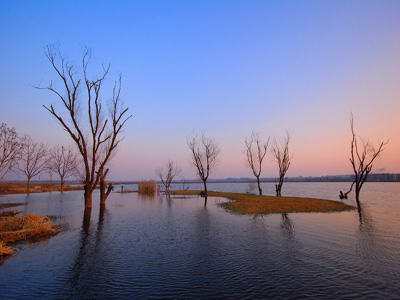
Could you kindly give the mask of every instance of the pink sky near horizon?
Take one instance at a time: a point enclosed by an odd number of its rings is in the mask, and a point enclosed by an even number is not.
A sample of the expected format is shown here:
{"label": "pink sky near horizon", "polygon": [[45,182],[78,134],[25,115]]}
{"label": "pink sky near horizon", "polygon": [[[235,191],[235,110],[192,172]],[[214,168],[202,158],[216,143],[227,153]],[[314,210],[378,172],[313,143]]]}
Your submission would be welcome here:
{"label": "pink sky near horizon", "polygon": [[[2,39],[0,62],[0,90],[1,100],[0,121],[16,128],[19,133],[29,135],[50,145],[70,143],[63,131],[43,108],[43,104],[58,103],[56,99],[44,91],[37,90],[32,87],[56,79],[44,56],[43,47],[54,42],[71,61],[79,61],[84,45],[92,49],[94,70],[103,62],[112,62],[110,80],[123,73],[122,99],[134,115],[124,131],[125,138],[112,162],[111,178],[118,180],[131,180],[155,178],[155,169],[163,165],[171,158],[182,168],[182,178],[196,178],[185,141],[193,132],[202,133],[214,138],[221,147],[219,162],[212,178],[251,177],[245,161],[243,141],[253,130],[265,138],[282,137],[287,129],[291,136],[292,164],[287,176],[316,176],[352,173],[348,160],[350,138],[349,117],[353,112],[358,135],[376,144],[381,139],[391,140],[374,169],[378,172],[400,172],[400,1],[317,1],[303,2],[267,1],[241,2],[210,1],[177,3],[167,2],[129,2],[118,5],[105,2],[101,4],[58,2],[0,2],[0,35]],[[271,177],[277,173],[270,154],[262,176]],[[112,93],[108,89],[104,100]],[[62,10],[64,18],[57,17]],[[109,22],[97,22],[106,18]]]}

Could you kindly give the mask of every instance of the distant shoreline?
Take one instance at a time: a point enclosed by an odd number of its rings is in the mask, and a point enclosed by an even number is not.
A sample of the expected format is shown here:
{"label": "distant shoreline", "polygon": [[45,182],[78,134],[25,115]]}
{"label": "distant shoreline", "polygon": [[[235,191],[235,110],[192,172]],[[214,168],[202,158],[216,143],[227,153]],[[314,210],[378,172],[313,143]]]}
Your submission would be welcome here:
{"label": "distant shoreline", "polygon": [[[330,175],[328,176],[303,176],[289,177],[285,178],[285,182],[353,182],[353,175]],[[400,182],[400,173],[380,173],[378,174],[371,174],[366,182]],[[207,183],[251,183],[256,182],[255,179],[248,177],[231,178],[209,179]],[[173,181],[174,184],[194,184],[203,183],[199,180],[195,179],[183,179],[179,180]],[[114,181],[110,180],[114,185],[125,184],[125,185],[132,184],[137,184],[142,180],[116,180]],[[57,185],[59,181],[53,180],[40,180],[36,181],[32,181],[32,185],[40,185],[44,184]],[[1,181],[0,186],[6,184],[23,184],[26,182],[19,180]],[[270,177],[266,178],[260,178],[260,181],[264,183],[275,183],[275,178]],[[75,181],[66,181],[64,185],[82,185],[82,183]],[[157,183],[161,183],[158,180]]]}

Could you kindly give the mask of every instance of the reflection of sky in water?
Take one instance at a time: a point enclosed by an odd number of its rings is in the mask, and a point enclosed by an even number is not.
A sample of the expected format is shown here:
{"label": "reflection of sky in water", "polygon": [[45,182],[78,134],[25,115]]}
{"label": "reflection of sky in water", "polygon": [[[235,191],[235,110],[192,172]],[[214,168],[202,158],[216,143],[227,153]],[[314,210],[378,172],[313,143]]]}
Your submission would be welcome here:
{"label": "reflection of sky in water", "polygon": [[[138,198],[137,194],[111,194],[104,217],[99,220],[97,202],[93,210],[92,222],[88,235],[81,230],[82,216],[82,204],[80,192],[41,194],[33,194],[27,198],[21,195],[1,197],[2,201],[28,201],[28,205],[19,207],[23,211],[59,216],[56,221],[67,226],[65,231],[50,240],[34,244],[19,245],[20,252],[0,266],[0,293],[4,298],[12,297],[110,297],[123,298],[161,296],[242,298],[279,296],[283,298],[298,297],[327,298],[355,297],[394,298],[400,294],[400,287],[397,276],[400,265],[400,240],[398,233],[400,225],[398,196],[400,192],[400,185],[388,183],[369,183],[365,186],[363,216],[361,223],[356,211],[327,214],[297,214],[262,216],[255,217],[232,215],[214,204],[225,200],[212,198],[206,209],[197,198],[160,199]],[[336,199],[337,190],[346,184],[338,183],[287,183],[285,194],[309,195]],[[210,185],[210,189],[230,189],[227,185]],[[248,188],[246,184],[230,186],[231,190]],[[265,190],[270,193],[272,185],[266,183]]]}

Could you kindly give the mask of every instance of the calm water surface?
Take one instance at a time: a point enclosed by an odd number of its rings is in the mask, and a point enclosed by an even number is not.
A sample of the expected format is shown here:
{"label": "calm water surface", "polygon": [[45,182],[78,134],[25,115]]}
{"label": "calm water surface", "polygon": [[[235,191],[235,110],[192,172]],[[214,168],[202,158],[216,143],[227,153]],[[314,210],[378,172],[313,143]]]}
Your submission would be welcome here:
{"label": "calm water surface", "polygon": [[[153,199],[141,198],[136,194],[112,194],[105,214],[100,219],[98,206],[93,207],[92,223],[87,233],[82,228],[82,199],[81,192],[34,194],[28,197],[20,195],[5,196],[0,198],[1,202],[28,202],[19,210],[53,216],[64,229],[59,235],[39,243],[18,245],[18,253],[0,266],[0,299],[23,298],[109,298],[124,298],[128,299],[147,298],[276,298],[351,299],[360,298],[383,299],[400,299],[400,183],[368,183],[363,194],[363,213],[361,219],[356,211],[326,214],[294,214],[257,217],[232,215],[218,206],[223,199],[211,198],[206,209],[201,198],[175,198],[169,201],[161,197]],[[348,184],[338,183],[286,183],[285,195],[301,195],[337,199],[338,190],[343,188]],[[246,191],[249,184],[212,184],[209,189],[231,191]],[[264,192],[272,194],[273,184],[265,184]]]}

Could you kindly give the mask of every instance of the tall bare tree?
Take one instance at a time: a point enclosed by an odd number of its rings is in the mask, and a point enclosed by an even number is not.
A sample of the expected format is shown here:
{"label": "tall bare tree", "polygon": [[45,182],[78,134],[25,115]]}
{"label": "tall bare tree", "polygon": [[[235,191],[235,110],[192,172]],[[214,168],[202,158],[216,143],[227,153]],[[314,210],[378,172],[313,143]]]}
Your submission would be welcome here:
{"label": "tall bare tree", "polygon": [[339,197],[342,199],[347,198],[347,196],[352,190],[355,185],[355,197],[357,205],[360,211],[360,193],[363,186],[369,175],[373,169],[373,165],[376,159],[379,158],[389,141],[381,141],[376,147],[372,146],[370,142],[365,141],[358,137],[355,131],[354,124],[354,118],[352,114],[350,120],[350,125],[352,137],[350,147],[350,156],[349,160],[353,170],[354,174],[353,181],[349,190],[344,194],[341,190]]}
{"label": "tall bare tree", "polygon": [[8,127],[6,123],[1,123],[0,126],[0,180],[3,179],[6,174],[16,165],[17,159],[20,153],[21,148],[21,144],[17,133],[14,128]]}
{"label": "tall bare tree", "polygon": [[276,196],[280,197],[285,176],[287,171],[288,171],[291,161],[291,159],[289,151],[289,144],[290,138],[289,133],[286,133],[285,139],[282,143],[278,143],[275,139],[274,143],[272,147],[272,153],[278,166],[278,175],[275,186],[276,194]]}
{"label": "tall bare tree", "polygon": [[67,179],[76,176],[79,162],[78,154],[70,148],[62,146],[56,146],[52,148],[49,154],[48,167],[52,173],[56,173],[60,180],[60,191],[63,192],[65,181]]}
{"label": "tall bare tree", "polygon": [[250,137],[245,139],[245,143],[246,157],[248,165],[256,178],[258,187],[259,195],[262,195],[262,190],[260,182],[260,176],[262,172],[262,166],[265,156],[266,158],[267,151],[269,144],[269,137],[265,143],[260,139],[259,135],[253,132]]}
{"label": "tall bare tree", "polygon": [[208,192],[207,187],[207,181],[212,171],[215,167],[217,162],[217,158],[220,151],[218,146],[216,142],[211,138],[202,135],[201,138],[194,136],[188,141],[188,146],[190,150],[192,158],[192,162],[197,172],[198,177],[200,178],[203,183],[204,190],[203,193],[205,200],[205,206],[207,203]]}
{"label": "tall bare tree", "polygon": [[103,107],[104,101],[102,95],[105,80],[110,70],[110,65],[104,67],[99,75],[91,78],[88,73],[88,66],[90,59],[90,54],[87,49],[83,55],[81,65],[81,74],[77,73],[75,66],[67,62],[61,55],[56,53],[51,47],[47,47],[46,55],[51,67],[55,72],[61,84],[61,88],[57,89],[52,82],[45,88],[57,97],[61,104],[63,113],[52,105],[44,106],[69,135],[77,146],[84,165],[84,189],[85,211],[84,217],[89,219],[92,206],[92,195],[102,176],[107,173],[105,168],[113,153],[120,143],[122,130],[130,116],[128,112],[128,108],[123,106],[120,99],[121,85],[121,76],[114,84],[111,102],[108,116],[104,114]]}
{"label": "tall bare tree", "polygon": [[31,180],[43,172],[47,170],[48,149],[45,144],[33,141],[31,137],[25,136],[21,142],[21,150],[18,163],[18,168],[21,173],[26,177],[27,186],[26,186],[28,195],[31,190]]}
{"label": "tall bare tree", "polygon": [[156,172],[164,187],[165,192],[167,197],[171,196],[170,195],[170,190],[171,184],[176,176],[180,173],[180,170],[176,163],[170,160],[169,160],[166,165],[165,169],[163,168],[159,168]]}

